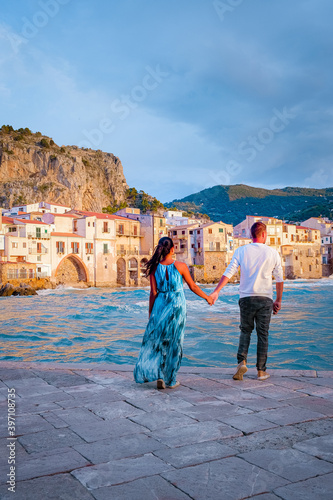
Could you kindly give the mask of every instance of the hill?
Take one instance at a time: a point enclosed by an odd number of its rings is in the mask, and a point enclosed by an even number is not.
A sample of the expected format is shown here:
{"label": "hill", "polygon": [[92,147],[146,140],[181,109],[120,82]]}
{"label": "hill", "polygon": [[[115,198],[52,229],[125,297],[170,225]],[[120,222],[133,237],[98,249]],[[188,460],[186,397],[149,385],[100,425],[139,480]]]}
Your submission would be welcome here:
{"label": "hill", "polygon": [[213,221],[222,220],[227,223],[237,224],[245,219],[246,215],[264,215],[298,223],[312,216],[320,216],[333,217],[333,188],[317,189],[292,187],[270,190],[240,184],[236,185],[218,185],[193,194],[181,199],[177,199],[165,204],[168,207],[176,207],[180,210],[199,212],[208,214]]}
{"label": "hill", "polygon": [[81,148],[74,146],[59,146],[50,138],[39,133],[32,133],[28,128],[15,130],[9,125],[0,128],[0,206],[7,208],[12,206],[45,200],[71,206],[79,209],[97,211],[101,212],[103,207],[110,205],[114,206],[125,201],[128,188],[120,159],[110,153]]}

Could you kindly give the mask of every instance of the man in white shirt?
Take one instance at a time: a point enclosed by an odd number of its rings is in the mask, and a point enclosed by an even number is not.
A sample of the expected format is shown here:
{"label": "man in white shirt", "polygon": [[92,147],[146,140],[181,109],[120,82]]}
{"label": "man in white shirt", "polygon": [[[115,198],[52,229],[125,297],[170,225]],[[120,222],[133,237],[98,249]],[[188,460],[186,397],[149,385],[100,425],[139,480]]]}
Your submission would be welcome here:
{"label": "man in white shirt", "polygon": [[[266,380],[270,376],[266,371],[266,367],[268,344],[268,331],[272,312],[276,315],[281,308],[283,289],[283,273],[280,256],[276,250],[266,245],[267,233],[266,224],[257,221],[251,228],[253,243],[239,247],[235,252],[231,261],[214,291],[211,295],[215,303],[220,291],[237,271],[239,266],[241,273],[239,290],[240,294],[239,304],[240,308],[240,336],[237,356],[238,364],[236,372],[232,377],[236,380],[243,380],[243,375],[247,372],[246,361],[252,332],[256,323],[257,339],[257,360],[258,380]],[[274,275],[276,283],[276,299],[273,303],[273,296],[272,275]]]}

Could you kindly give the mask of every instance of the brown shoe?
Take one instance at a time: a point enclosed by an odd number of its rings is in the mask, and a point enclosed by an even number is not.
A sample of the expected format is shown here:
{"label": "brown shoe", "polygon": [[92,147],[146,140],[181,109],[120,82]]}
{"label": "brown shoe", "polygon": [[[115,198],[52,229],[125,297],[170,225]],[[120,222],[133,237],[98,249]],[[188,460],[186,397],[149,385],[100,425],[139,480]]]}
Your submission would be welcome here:
{"label": "brown shoe", "polygon": [[248,368],[246,366],[246,362],[243,360],[238,364],[236,372],[233,376],[233,379],[236,380],[243,380],[243,376],[248,370]]}
{"label": "brown shoe", "polygon": [[167,386],[167,388],[173,389],[179,386],[180,384],[179,380],[178,382],[177,380],[176,383],[172,386]]}
{"label": "brown shoe", "polygon": [[163,379],[158,379],[157,382],[157,389],[165,389],[166,387],[165,383]]}
{"label": "brown shoe", "polygon": [[271,376],[265,371],[258,370],[258,374],[257,379],[262,381],[267,379]]}

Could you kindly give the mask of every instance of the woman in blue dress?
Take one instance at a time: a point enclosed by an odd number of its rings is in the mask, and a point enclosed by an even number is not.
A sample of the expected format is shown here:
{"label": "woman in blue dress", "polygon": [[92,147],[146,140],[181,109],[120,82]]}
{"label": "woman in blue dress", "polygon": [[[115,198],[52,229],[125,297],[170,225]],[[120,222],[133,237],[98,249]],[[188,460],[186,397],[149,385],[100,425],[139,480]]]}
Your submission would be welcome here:
{"label": "woman in blue dress", "polygon": [[193,282],[187,264],[173,260],[174,246],[172,239],[168,237],[162,237],[159,242],[152,257],[146,264],[146,274],[150,279],[149,320],[144,334],[139,356],[134,371],[134,378],[137,383],[151,382],[157,380],[157,389],[178,387],[179,383],[176,378],[182,360],[184,332],[186,317],[186,304],[183,287],[183,278],[193,292],[204,299],[212,306],[213,301]]}

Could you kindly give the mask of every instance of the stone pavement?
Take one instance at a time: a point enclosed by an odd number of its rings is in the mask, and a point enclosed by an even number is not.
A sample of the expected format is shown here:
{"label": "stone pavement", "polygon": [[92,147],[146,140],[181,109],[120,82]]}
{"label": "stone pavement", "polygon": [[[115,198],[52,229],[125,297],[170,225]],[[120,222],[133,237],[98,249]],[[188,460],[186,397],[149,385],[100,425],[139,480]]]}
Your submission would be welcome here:
{"label": "stone pavement", "polygon": [[[254,369],[249,370],[242,382],[232,380],[233,369],[203,368],[181,368],[178,378],[182,385],[176,389],[156,390],[154,383],[138,385],[133,382],[132,366],[88,363],[29,363],[2,361],[0,365],[0,447],[0,499],[5,500],[107,500],[111,499],[142,500],[235,500],[248,498],[262,500],[333,500],[333,372],[278,370],[271,370],[271,378],[263,382],[256,381]],[[8,389],[15,389],[16,399],[15,439],[8,439],[7,402]],[[15,455],[15,493],[8,491],[9,457]]]}

